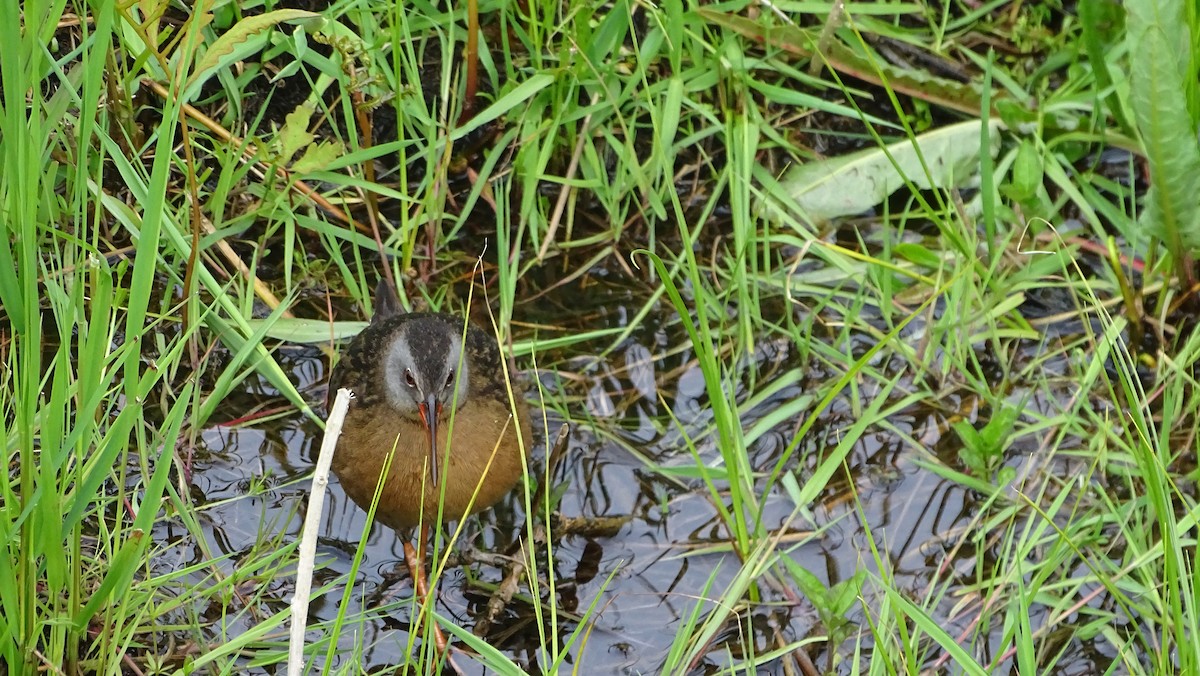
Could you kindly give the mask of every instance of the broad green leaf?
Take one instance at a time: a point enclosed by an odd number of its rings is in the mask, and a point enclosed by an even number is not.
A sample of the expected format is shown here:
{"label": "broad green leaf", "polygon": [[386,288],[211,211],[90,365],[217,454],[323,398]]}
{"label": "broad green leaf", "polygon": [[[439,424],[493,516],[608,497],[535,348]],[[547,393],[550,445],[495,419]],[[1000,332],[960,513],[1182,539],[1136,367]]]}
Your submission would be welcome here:
{"label": "broad green leaf", "polygon": [[906,259],[912,262],[934,270],[938,269],[942,264],[942,259],[939,255],[923,245],[912,243],[899,243],[894,246],[894,250],[897,255]]}
{"label": "broad green leaf", "polygon": [[1192,71],[1190,41],[1182,3],[1171,0],[1132,0],[1127,3],[1127,43],[1131,61],[1130,88],[1135,121],[1150,168],[1153,188],[1148,197],[1148,208],[1143,214],[1143,221],[1155,235],[1164,241],[1174,256],[1181,256],[1200,247],[1200,155],[1193,118],[1188,108],[1188,91],[1196,89],[1195,75]]}
{"label": "broad green leaf", "polygon": [[1023,201],[1035,199],[1043,184],[1044,175],[1042,155],[1033,141],[1029,139],[1024,139],[1019,147],[1012,168],[1011,194],[1014,199]]}
{"label": "broad green leaf", "polygon": [[[319,320],[292,318],[281,318],[272,322],[271,326],[265,330],[264,335],[272,339],[295,343],[327,343],[332,340],[339,340],[355,336],[367,326],[369,322],[359,321],[341,321],[331,322]],[[247,323],[256,333],[265,321],[260,319],[247,319]]]}
{"label": "broad green leaf", "polygon": [[[881,203],[909,180],[917,189],[951,188],[965,185],[977,175],[981,148],[979,119],[945,127],[881,148],[872,148],[843,156],[797,166],[788,173],[781,182],[783,189],[794,199],[796,206],[812,220],[818,222],[838,217],[862,213]],[[1000,122],[989,121],[991,145],[987,152],[993,156],[998,149]]]}

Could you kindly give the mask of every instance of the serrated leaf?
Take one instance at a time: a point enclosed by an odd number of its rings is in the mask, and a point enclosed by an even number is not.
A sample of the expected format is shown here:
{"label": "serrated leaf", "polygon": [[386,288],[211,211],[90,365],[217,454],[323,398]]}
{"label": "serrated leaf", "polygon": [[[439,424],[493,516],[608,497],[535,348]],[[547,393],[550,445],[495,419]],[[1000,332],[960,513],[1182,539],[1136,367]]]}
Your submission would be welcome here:
{"label": "serrated leaf", "polygon": [[284,125],[279,134],[279,161],[285,164],[290,161],[296,152],[312,143],[315,137],[308,129],[313,109],[311,105],[303,104],[298,106],[286,116]]}
{"label": "serrated leaf", "polygon": [[291,169],[294,173],[303,174],[323,170],[344,154],[344,147],[340,142],[329,140],[316,145],[310,145],[300,159],[295,162]]}
{"label": "serrated leaf", "polygon": [[194,71],[188,81],[186,90],[193,91],[219,68],[238,59],[240,55],[239,48],[245,46],[252,37],[283,22],[296,22],[308,29],[315,30],[323,24],[324,20],[319,14],[295,9],[279,9],[243,19],[215,40],[198,62]]}

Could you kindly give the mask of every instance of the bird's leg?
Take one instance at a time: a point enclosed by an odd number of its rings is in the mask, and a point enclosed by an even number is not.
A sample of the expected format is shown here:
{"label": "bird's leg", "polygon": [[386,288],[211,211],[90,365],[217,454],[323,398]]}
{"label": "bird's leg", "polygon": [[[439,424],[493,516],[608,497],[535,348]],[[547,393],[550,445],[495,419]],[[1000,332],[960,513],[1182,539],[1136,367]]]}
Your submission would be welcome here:
{"label": "bird's leg", "polygon": [[[415,591],[422,600],[422,607],[428,606],[431,610],[435,597],[430,592],[430,587],[425,571],[426,552],[430,534],[429,525],[424,523],[420,526],[418,538],[418,548],[414,548],[411,542],[405,540],[403,547],[407,566],[412,577]],[[431,621],[435,642],[439,655],[445,655],[447,650],[447,641],[439,626]]]}

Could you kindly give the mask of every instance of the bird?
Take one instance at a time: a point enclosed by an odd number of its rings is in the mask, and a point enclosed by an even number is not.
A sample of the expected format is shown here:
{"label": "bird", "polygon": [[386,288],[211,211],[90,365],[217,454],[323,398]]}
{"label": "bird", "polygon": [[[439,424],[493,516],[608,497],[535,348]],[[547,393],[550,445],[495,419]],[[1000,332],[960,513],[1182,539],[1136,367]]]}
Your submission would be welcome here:
{"label": "bird", "polygon": [[[370,509],[382,476],[382,484],[374,519],[403,534],[420,525],[421,552],[414,559],[409,541],[405,541],[406,560],[422,595],[424,550],[429,526],[440,521],[456,521],[496,504],[525,476],[523,456],[532,441],[530,415],[523,391],[514,381],[507,381],[496,338],[463,318],[452,314],[424,312],[404,313],[392,288],[382,282],[376,294],[376,312],[370,323],[346,346],[330,377],[330,395],[345,387],[353,393],[331,466],[344,492],[365,511]],[[393,455],[386,477],[382,474],[389,454]]]}

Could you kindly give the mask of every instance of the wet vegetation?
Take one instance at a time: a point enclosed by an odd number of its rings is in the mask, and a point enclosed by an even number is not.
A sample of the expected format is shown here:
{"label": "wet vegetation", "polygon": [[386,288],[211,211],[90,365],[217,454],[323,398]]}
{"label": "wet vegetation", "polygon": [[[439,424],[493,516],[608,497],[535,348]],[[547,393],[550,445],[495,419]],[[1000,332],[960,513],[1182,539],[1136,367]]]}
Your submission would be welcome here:
{"label": "wet vegetation", "polygon": [[[330,360],[371,314],[377,281],[395,285],[406,307],[464,313],[495,332],[538,414],[526,486],[484,514],[444,529],[433,551],[438,600],[424,605],[397,570],[401,545],[331,485],[319,520],[314,591],[298,673],[526,673],[1196,673],[1200,668],[1200,583],[1195,574],[1197,411],[1196,254],[1200,241],[1200,22],[1195,5],[1171,0],[917,3],[377,2],[32,2],[0,2],[0,305],[0,409],[7,447],[0,513],[0,674],[283,673],[304,514],[324,425]],[[434,649],[433,626],[452,639],[448,656]]]}

